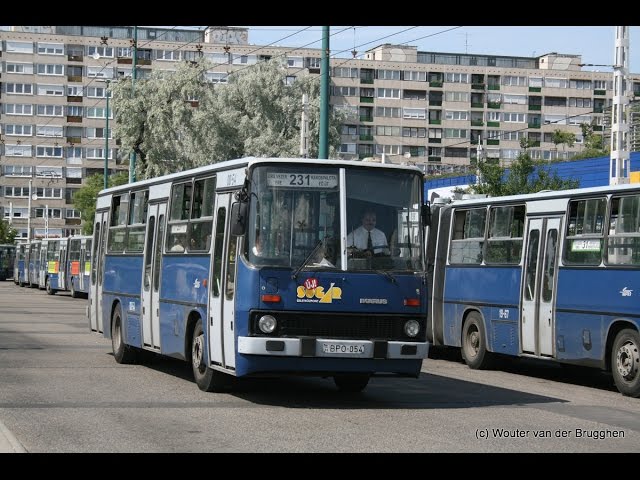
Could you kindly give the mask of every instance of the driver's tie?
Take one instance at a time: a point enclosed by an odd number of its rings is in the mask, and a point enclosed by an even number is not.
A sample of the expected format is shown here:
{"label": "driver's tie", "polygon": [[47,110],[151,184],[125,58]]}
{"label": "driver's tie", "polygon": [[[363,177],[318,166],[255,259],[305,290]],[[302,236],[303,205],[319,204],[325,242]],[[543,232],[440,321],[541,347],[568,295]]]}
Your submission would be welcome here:
{"label": "driver's tie", "polygon": [[369,231],[368,230],[367,248],[368,250],[373,251],[373,247],[372,243],[371,232]]}

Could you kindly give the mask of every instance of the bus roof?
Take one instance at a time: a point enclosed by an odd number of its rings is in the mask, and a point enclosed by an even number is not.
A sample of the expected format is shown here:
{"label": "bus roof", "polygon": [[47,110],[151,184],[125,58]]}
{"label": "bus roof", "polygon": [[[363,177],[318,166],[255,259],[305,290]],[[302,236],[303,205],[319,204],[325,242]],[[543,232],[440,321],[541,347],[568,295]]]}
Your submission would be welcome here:
{"label": "bus roof", "polygon": [[511,203],[519,201],[544,200],[548,200],[557,198],[590,196],[600,194],[610,194],[623,193],[636,190],[640,192],[640,184],[625,184],[623,185],[614,185],[572,189],[568,190],[547,191],[529,194],[522,194],[506,196],[477,198],[458,200],[457,199],[446,205],[459,206],[465,206],[506,203]]}
{"label": "bus roof", "polygon": [[186,177],[190,177],[204,173],[219,171],[238,168],[245,166],[249,167],[257,164],[266,163],[286,163],[295,162],[301,164],[316,165],[339,166],[350,166],[370,168],[396,169],[414,171],[420,174],[424,173],[418,167],[409,165],[402,165],[387,163],[383,163],[365,162],[353,160],[334,160],[299,158],[251,157],[244,157],[239,159],[229,160],[169,174],[101,190],[97,196],[102,196],[133,187],[146,186],[161,182],[167,182]]}

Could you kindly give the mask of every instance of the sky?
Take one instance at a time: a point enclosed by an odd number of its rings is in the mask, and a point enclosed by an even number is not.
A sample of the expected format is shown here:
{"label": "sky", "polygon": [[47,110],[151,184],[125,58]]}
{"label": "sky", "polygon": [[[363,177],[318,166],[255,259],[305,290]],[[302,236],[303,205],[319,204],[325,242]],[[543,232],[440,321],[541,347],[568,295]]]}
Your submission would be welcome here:
{"label": "sky", "polygon": [[[611,66],[614,62],[615,26],[518,26],[514,27],[504,26],[355,26],[331,26],[330,31],[330,49],[332,56],[350,58],[355,47],[359,56],[369,49],[383,43],[414,45],[421,51],[533,57],[552,52],[581,55],[583,63],[605,66],[584,66],[584,70],[612,71]],[[321,48],[322,26],[248,26],[249,30],[249,43],[257,45],[275,44],[280,46],[295,47]],[[630,27],[629,37],[630,41],[630,73],[640,73],[640,27]]]}

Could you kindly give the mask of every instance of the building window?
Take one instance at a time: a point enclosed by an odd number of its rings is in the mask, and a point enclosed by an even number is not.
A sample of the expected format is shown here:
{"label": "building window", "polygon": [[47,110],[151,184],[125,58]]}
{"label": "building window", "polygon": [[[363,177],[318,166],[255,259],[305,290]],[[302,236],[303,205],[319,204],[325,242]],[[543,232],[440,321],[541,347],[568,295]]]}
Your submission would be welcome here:
{"label": "building window", "polygon": [[6,83],[6,94],[27,95],[32,95],[33,91],[32,84],[20,83]]}
{"label": "building window", "polygon": [[64,44],[60,43],[49,43],[37,42],[37,53],[41,55],[64,55]]}

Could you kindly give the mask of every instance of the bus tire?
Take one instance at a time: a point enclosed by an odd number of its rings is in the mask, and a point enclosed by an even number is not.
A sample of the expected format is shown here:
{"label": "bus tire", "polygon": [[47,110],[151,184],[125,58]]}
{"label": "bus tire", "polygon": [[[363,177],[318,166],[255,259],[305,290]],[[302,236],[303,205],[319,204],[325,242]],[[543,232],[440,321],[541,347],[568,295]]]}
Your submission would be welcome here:
{"label": "bus tire", "polygon": [[73,279],[71,279],[70,286],[70,294],[72,298],[78,298],[78,293],[76,292],[74,284]]}
{"label": "bus tire", "polygon": [[492,355],[487,350],[486,336],[484,331],[482,319],[479,313],[475,312],[470,312],[465,322],[462,333],[462,346],[461,350],[462,356],[466,364],[472,369],[485,369],[489,368],[492,362]]}
{"label": "bus tire", "polygon": [[618,390],[624,395],[632,397],[640,397],[640,335],[637,330],[629,329],[623,329],[616,336],[611,354],[611,369],[615,384]]}
{"label": "bus tire", "polygon": [[370,378],[370,374],[340,374],[334,376],[334,382],[338,388],[341,392],[350,393],[355,393],[360,392],[364,390],[368,384]]}
{"label": "bus tire", "polygon": [[205,344],[203,325],[200,318],[194,328],[191,346],[191,361],[194,379],[200,390],[207,392],[221,392],[226,391],[230,388],[231,379],[230,375],[212,369],[206,365]]}
{"label": "bus tire", "polygon": [[120,304],[118,304],[114,310],[111,323],[111,331],[112,349],[114,357],[117,363],[122,364],[132,364],[136,362],[136,352],[133,347],[126,345],[123,338],[122,316]]}
{"label": "bus tire", "polygon": [[46,292],[49,295],[53,295],[57,292],[51,286],[50,279],[51,278],[47,277],[45,286]]}

